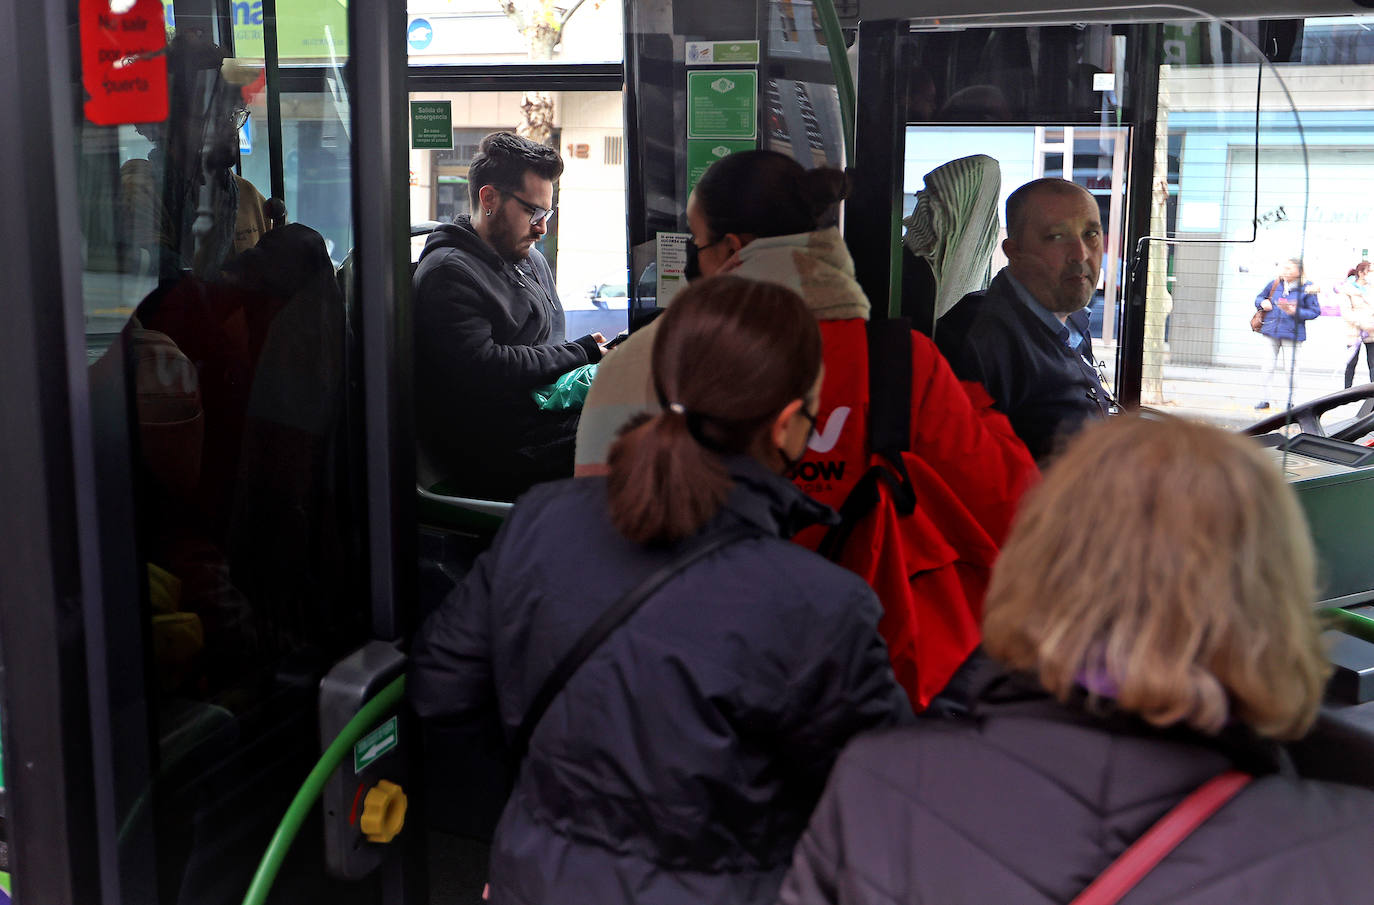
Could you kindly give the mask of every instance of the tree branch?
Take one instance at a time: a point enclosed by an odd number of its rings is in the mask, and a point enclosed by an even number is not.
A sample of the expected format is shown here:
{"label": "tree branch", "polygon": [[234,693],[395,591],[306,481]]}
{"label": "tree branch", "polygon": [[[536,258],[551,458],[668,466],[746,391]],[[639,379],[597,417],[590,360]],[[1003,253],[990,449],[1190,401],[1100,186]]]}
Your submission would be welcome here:
{"label": "tree branch", "polygon": [[497,3],[504,13],[515,25],[517,29],[522,35],[526,32],[527,26],[525,19],[523,15],[516,6],[514,0],[497,0]]}
{"label": "tree branch", "polygon": [[560,33],[563,27],[586,0],[575,0],[572,6],[565,11],[560,18],[558,25]]}

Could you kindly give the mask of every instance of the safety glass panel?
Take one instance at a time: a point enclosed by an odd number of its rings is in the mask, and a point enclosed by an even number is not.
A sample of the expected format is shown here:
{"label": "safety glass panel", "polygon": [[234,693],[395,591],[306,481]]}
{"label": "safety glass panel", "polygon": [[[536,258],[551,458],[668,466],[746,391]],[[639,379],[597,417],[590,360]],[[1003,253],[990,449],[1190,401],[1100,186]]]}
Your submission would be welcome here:
{"label": "safety glass panel", "polygon": [[[669,303],[674,292],[686,285],[675,244],[687,230],[685,210],[690,192],[712,163],[724,156],[744,150],[763,149],[790,155],[805,167],[845,166],[844,128],[830,46],[817,6],[809,0],[769,0],[757,3],[702,3],[691,0],[665,0],[653,3],[631,3],[628,22],[629,70],[640,74],[627,119],[632,125],[631,209],[628,225],[632,271],[631,302],[637,322]],[[841,21],[857,20],[858,4],[852,0],[833,4]],[[714,101],[710,89],[717,84],[731,86]],[[702,114],[716,118],[713,129],[703,129]]]}
{"label": "safety glass panel", "polygon": [[624,59],[623,4],[617,0],[550,0],[410,0],[407,6],[408,19],[406,39],[410,64],[426,66],[531,63],[618,63]]}
{"label": "safety glass panel", "polygon": [[[163,4],[168,107],[151,121],[124,115],[116,103],[98,124],[74,107],[86,338],[102,523],[124,532],[128,561],[108,567],[138,591],[128,608],[106,607],[103,647],[117,750],[112,783],[119,828],[117,882],[124,902],[211,903],[239,901],[292,795],[319,754],[315,692],[324,671],[365,636],[368,607],[363,548],[356,319],[349,307],[353,232],[350,86],[347,80],[347,8],[337,0],[278,0],[279,82],[264,44],[261,3],[223,3],[215,16],[203,5]],[[282,899],[356,901],[372,890],[333,884],[322,876],[318,833],[305,833],[276,884]],[[130,14],[157,16],[157,3]]]}
{"label": "safety glass panel", "polygon": [[[1310,91],[1322,70],[1291,61],[1276,66],[1256,46],[1263,26],[1251,23],[1245,31],[1216,22],[1167,24],[1162,28],[1159,95],[1148,234],[1136,249],[1143,279],[1136,293],[1146,306],[1141,402],[1236,428],[1339,388],[1331,378],[1344,340],[1338,305],[1322,313],[1322,297],[1332,286],[1329,270],[1348,267],[1337,248],[1321,247],[1312,229],[1313,127],[1320,94]],[[1300,61],[1301,47],[1293,47],[1287,55]]]}
{"label": "safety glass panel", "polygon": [[952,281],[934,296],[933,309],[938,319],[968,291],[984,288],[989,280],[1008,263],[1000,243],[1007,236],[1002,218],[1007,196],[1020,185],[1042,177],[1060,177],[1082,186],[1094,197],[1106,235],[1099,274],[1088,304],[1088,325],[1096,353],[1105,362],[1111,360],[1119,335],[1119,301],[1122,291],[1126,176],[1131,129],[1121,125],[1077,125],[1060,122],[1054,125],[1000,124],[978,125],[908,124],[904,149],[903,184],[903,217],[907,247],[920,249],[926,216],[914,213],[919,201],[940,205],[951,175],[963,169],[978,174],[978,196],[967,199],[967,217],[981,218],[978,228],[969,232],[967,242],[976,243],[980,252],[975,270],[958,286]]}
{"label": "safety glass panel", "polygon": [[[1271,412],[1339,388],[1346,359],[1345,326],[1329,294],[1362,255],[1348,227],[1339,243],[1314,241],[1315,162],[1327,159],[1329,179],[1340,180],[1340,161],[1360,156],[1323,108],[1336,102],[1325,63],[1302,63],[1303,39],[1270,23],[1252,23],[1242,31],[1220,22],[1163,22],[1154,56],[1128,72],[1131,36],[1142,33],[1123,24],[1095,25],[1090,11],[1082,23],[1051,22],[1045,13],[1021,26],[1003,16],[995,27],[957,15],[912,22],[916,62],[907,84],[906,194],[909,239],[916,202],[939,166],[977,154],[993,158],[998,199],[995,241],[982,242],[974,278],[990,279],[1007,261],[1001,253],[1006,195],[1031,179],[1053,176],[1071,180],[1097,199],[1106,235],[1088,308],[1094,353],[1106,382],[1115,385],[1126,348],[1122,345],[1128,303],[1144,307],[1142,346],[1140,398],[1145,405],[1240,428]],[[1260,333],[1249,329],[1258,294],[1274,283],[1289,257],[1303,259],[1308,290],[1299,316],[1279,310]],[[1157,69],[1159,81],[1157,110],[1127,110],[1136,83]],[[1334,222],[1361,216],[1358,195],[1332,196]],[[1261,40],[1286,62],[1277,65],[1257,49]],[[1152,138],[1140,126],[1152,113],[1158,125]],[[1148,211],[1130,208],[1143,202],[1142,181],[1150,187]],[[1331,151],[1313,150],[1319,128]],[[1129,224],[1142,239],[1125,247]],[[1138,161],[1148,157],[1151,169],[1140,173]],[[1153,141],[1153,155],[1136,143]]]}
{"label": "safety glass panel", "polygon": [[[548,262],[565,318],[568,339],[599,331],[609,338],[627,327],[626,226],[623,93],[574,91],[516,92],[415,92],[409,98],[416,103],[440,102],[450,112],[451,148],[413,147],[421,142],[411,141],[410,182],[413,263],[418,261],[429,233],[426,223],[450,223],[472,215],[468,177],[469,166],[484,135],[501,129],[531,136],[536,122],[554,123],[538,135],[541,141],[556,149],[565,168],[554,187],[554,212],[534,245]],[[537,110],[528,105],[533,96],[541,104]]]}

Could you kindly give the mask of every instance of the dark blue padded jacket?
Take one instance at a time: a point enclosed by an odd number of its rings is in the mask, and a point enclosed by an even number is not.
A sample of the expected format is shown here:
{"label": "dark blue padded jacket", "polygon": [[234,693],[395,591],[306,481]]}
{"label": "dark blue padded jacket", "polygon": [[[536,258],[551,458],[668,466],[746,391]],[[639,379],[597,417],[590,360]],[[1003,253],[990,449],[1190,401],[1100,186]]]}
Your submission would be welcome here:
{"label": "dark blue padded jacket", "polygon": [[[490,865],[492,903],[573,903],[661,905],[771,902],[839,750],[854,734],[910,720],[910,707],[893,674],[876,626],[882,610],[872,592],[858,577],[783,538],[830,511],[750,459],[731,461],[735,487],[709,532],[745,521],[761,529],[762,536],[732,543],[679,573],[595,651],[556,697],[537,728],[496,832]],[[537,487],[519,501],[488,552],[424,626],[414,645],[409,697],[422,717],[452,717],[477,712],[494,700],[509,741],[544,678],[594,619],[639,580],[671,559],[674,550],[641,548],[618,535],[608,518],[605,479],[585,478]]]}
{"label": "dark blue padded jacket", "polygon": [[[1317,317],[1321,314],[1320,303],[1311,283],[1305,282],[1295,284],[1290,290],[1280,279],[1268,283],[1255,298],[1254,305],[1258,310],[1266,299],[1272,299],[1273,308],[1265,313],[1260,332],[1264,335],[1279,339],[1296,339],[1299,343],[1306,340],[1306,321]],[[1292,314],[1281,311],[1280,302],[1293,303],[1296,307]]]}

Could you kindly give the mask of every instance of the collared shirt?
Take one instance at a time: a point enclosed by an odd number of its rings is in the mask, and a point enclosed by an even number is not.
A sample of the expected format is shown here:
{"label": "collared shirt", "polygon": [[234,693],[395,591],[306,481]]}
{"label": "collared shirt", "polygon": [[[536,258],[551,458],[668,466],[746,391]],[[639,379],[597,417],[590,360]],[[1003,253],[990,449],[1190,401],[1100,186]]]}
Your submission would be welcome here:
{"label": "collared shirt", "polygon": [[1042,305],[1024,285],[1006,268],[1004,272],[1017,297],[1038,319],[1046,325],[1064,346],[1077,356],[1095,386],[1095,390],[1089,390],[1093,402],[1109,407],[1102,410],[1106,413],[1113,402],[1102,382],[1102,376],[1091,356],[1090,342],[1084,350],[1087,331],[1086,319],[1082,316],[1086,308],[1069,315],[1063,322],[1052,312]]}
{"label": "collared shirt", "polygon": [[[959,378],[981,382],[1032,453],[1042,461],[1056,452],[1061,441],[1079,428],[1086,419],[1108,415],[1112,406],[1092,362],[1092,341],[1086,329],[1087,310],[1074,313],[1065,325],[1054,318],[1052,328],[1032,306],[1025,303],[1005,267],[994,279],[987,290],[967,296],[941,320],[934,338]],[[1067,337],[1076,332],[1081,338],[1081,346],[1072,349]]]}
{"label": "collared shirt", "polygon": [[1069,329],[1068,325],[1036,300],[1029,290],[1012,275],[1009,269],[1004,272],[1020,300],[1030,310],[1071,350],[1076,350],[1083,344],[1083,336],[1081,332]]}

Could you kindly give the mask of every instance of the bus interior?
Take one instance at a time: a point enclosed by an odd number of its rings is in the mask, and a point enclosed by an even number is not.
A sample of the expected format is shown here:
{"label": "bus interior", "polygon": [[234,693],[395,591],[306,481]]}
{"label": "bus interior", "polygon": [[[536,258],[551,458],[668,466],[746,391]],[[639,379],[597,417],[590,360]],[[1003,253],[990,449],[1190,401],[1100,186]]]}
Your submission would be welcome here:
{"label": "bus interior", "polygon": [[[309,771],[363,704],[402,672],[406,641],[486,546],[512,504],[448,492],[415,440],[411,275],[426,235],[469,210],[467,165],[484,133],[513,128],[559,149],[566,166],[542,251],[553,267],[570,335],[634,329],[681,285],[672,242],[687,231],[686,198],[709,162],[739,149],[764,148],[853,172],[841,226],[876,317],[903,317],[933,336],[948,305],[939,276],[972,264],[903,241],[936,198],[939,168],[966,157],[981,160],[980,206],[958,214],[958,229],[1001,237],[1006,195],[1032,178],[1062,176],[1093,194],[1108,238],[1090,312],[1099,370],[1121,408],[1200,419],[1252,436],[1269,448],[1303,503],[1317,547],[1335,672],[1323,725],[1352,754],[1305,753],[1326,771],[1365,779],[1374,724],[1374,388],[1357,359],[1352,387],[1340,289],[1374,240],[1374,12],[1355,0],[1200,0],[1196,3],[830,0],[408,0],[71,0],[7,6],[0,55],[17,87],[0,109],[15,152],[3,179],[20,213],[7,221],[16,317],[0,342],[6,384],[0,627],[5,862],[16,902],[211,904],[243,901],[263,852]],[[374,722],[303,824],[262,902],[480,902],[483,847],[463,836],[481,793],[461,787],[462,746],[394,709]],[[1283,362],[1248,326],[1255,300],[1287,258],[1300,258],[1323,311]],[[391,843],[365,841],[357,825],[364,793],[384,777],[408,790],[407,828]],[[95,35],[135,33],[117,52],[129,73],[112,76]],[[997,248],[971,277],[985,281],[1006,262]]]}

